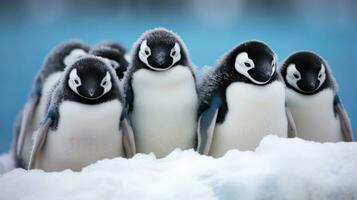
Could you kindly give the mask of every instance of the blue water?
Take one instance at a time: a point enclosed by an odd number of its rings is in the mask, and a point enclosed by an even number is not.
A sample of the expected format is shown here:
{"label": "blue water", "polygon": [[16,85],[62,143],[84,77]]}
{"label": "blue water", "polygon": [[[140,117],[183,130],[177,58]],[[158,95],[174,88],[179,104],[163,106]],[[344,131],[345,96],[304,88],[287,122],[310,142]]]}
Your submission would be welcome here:
{"label": "blue water", "polygon": [[171,29],[180,34],[189,49],[193,62],[199,67],[206,65],[214,65],[223,53],[238,43],[250,39],[257,39],[262,40],[269,44],[282,60],[293,51],[306,49],[318,52],[326,58],[331,66],[340,87],[340,96],[351,118],[356,133],[357,129],[357,106],[352,104],[357,102],[357,86],[356,82],[357,66],[356,54],[357,50],[357,27],[355,22],[348,22],[344,24],[326,21],[322,23],[305,21],[293,16],[273,16],[269,17],[256,15],[252,16],[242,16],[233,23],[219,26],[212,26],[205,24],[190,14],[175,14],[161,13],[155,15],[151,14],[140,14],[136,13],[121,15],[105,14],[107,13],[74,14],[46,20],[47,14],[36,16],[45,20],[35,19],[20,15],[15,17],[11,14],[2,13],[0,23],[0,142],[0,152],[4,152],[9,148],[12,136],[12,128],[15,117],[25,102],[34,77],[42,63],[44,58],[50,49],[61,41],[72,38],[79,38],[91,44],[95,44],[98,40],[109,39],[118,41],[130,48],[135,40],[146,30],[154,27],[161,26]]}

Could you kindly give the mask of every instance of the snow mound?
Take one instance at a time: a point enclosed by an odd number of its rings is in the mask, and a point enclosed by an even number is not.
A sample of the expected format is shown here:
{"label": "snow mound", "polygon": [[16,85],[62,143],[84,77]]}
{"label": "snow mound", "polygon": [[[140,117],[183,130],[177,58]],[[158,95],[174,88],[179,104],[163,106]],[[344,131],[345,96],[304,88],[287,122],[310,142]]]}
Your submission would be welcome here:
{"label": "snow mound", "polygon": [[110,160],[103,160],[85,168],[80,172],[73,172],[69,170],[61,172],[46,173],[40,170],[27,171],[20,169],[15,169],[0,176],[0,200],[10,199],[35,200],[62,199],[81,200],[108,199],[202,199],[206,200],[223,199],[258,200],[262,199],[285,200],[326,199],[337,200],[344,199],[348,200],[357,199],[357,143],[327,143],[323,144],[296,139],[285,139],[274,136],[266,136],[254,152],[248,151],[244,152],[235,150],[229,151],[224,157],[217,159],[207,156],[202,156],[191,150],[184,151],[176,150],[163,159],[157,159],[152,155],[137,154],[133,159],[118,158]]}

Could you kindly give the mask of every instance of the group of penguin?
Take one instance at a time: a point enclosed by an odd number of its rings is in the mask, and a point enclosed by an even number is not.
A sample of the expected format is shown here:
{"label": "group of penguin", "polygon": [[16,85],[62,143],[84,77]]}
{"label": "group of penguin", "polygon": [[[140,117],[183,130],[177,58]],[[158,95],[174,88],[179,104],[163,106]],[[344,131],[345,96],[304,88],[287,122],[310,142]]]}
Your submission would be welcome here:
{"label": "group of penguin", "polygon": [[307,51],[296,52],[287,58],[278,69],[277,64],[277,56],[265,43],[258,41],[243,42],[227,52],[216,66],[206,70],[199,77],[190,59],[186,46],[177,34],[163,28],[157,28],[145,32],[134,45],[130,56],[122,46],[115,42],[101,42],[91,48],[81,41],[67,41],[54,48],[49,54],[36,78],[28,100],[18,117],[15,125],[13,150],[18,166],[27,169],[41,169],[47,171],[58,171],[69,169],[77,171],[90,164],[106,158],[122,157],[129,158],[138,153],[153,153],[159,158],[167,155],[176,148],[197,150],[201,154],[219,157],[231,149],[254,150],[265,135],[274,134],[283,137],[296,137],[321,142],[353,141],[353,135],[349,119],[337,95],[337,85],[326,62],[317,54]]}

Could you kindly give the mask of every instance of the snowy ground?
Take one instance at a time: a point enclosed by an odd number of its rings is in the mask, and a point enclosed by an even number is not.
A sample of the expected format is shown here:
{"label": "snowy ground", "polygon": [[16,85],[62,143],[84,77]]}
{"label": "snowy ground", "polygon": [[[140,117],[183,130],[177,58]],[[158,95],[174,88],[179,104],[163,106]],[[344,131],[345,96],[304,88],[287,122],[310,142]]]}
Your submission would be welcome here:
{"label": "snowy ground", "polygon": [[27,171],[20,169],[13,170],[0,176],[0,200],[28,200],[64,199],[87,200],[98,199],[102,200],[121,199],[211,199],[231,199],[248,200],[252,199],[299,200],[315,199],[320,200],[328,199],[335,200],[350,200],[357,199],[357,143],[322,144],[295,139],[284,139],[273,136],[267,136],[261,143],[255,152],[242,152],[234,150],[229,152],[223,157],[219,159],[199,155],[192,150],[184,151],[175,151],[165,158],[157,159],[152,155],[146,155],[140,154],[129,160],[120,158],[100,161],[85,168],[80,172],[65,171],[57,173],[48,173],[38,170]]}

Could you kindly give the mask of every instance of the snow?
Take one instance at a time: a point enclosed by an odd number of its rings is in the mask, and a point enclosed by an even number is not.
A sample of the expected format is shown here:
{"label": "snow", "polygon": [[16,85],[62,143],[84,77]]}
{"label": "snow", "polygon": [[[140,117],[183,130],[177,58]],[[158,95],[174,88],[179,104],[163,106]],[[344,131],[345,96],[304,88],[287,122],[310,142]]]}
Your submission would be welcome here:
{"label": "snow", "polygon": [[22,169],[15,169],[0,176],[0,199],[44,200],[51,199],[84,199],[88,200],[97,199],[203,199],[237,199],[244,200],[257,199],[292,200],[315,199],[322,200],[357,199],[357,143],[327,143],[323,144],[296,139],[286,139],[271,135],[265,137],[259,146],[255,151],[244,151],[231,150],[224,157],[217,159],[207,156],[199,155],[192,150],[181,151],[177,150],[166,157],[161,159],[156,159],[154,155],[139,154],[131,159],[117,158],[110,160],[102,160],[85,168],[80,172],[73,172],[69,170],[61,172],[46,173],[40,170],[26,171]]}

